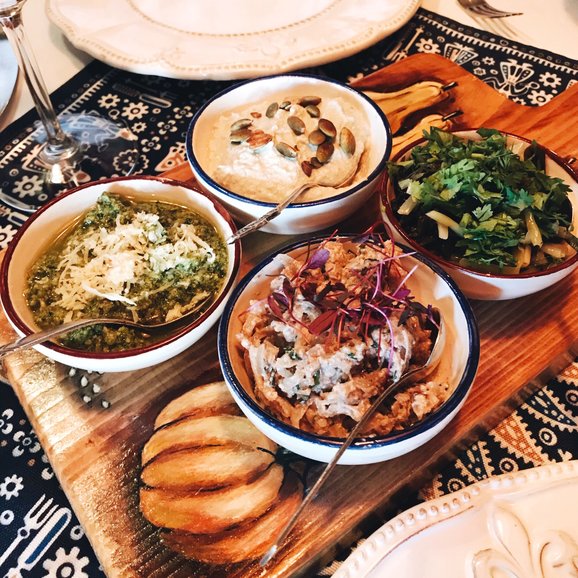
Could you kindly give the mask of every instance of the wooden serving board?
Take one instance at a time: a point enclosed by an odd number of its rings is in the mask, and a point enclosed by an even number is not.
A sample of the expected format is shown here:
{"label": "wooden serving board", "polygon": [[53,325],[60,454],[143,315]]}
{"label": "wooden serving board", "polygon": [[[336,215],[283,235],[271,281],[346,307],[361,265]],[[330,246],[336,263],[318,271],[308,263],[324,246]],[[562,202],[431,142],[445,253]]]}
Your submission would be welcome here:
{"label": "wooden serving board", "polygon": [[[137,372],[93,376],[112,405],[106,411],[96,402],[86,406],[66,369],[35,352],[13,355],[4,361],[5,371],[28,415],[64,489],[82,523],[109,578],[221,576],[288,576],[302,572],[372,511],[382,509],[401,488],[425,481],[457,448],[497,423],[511,408],[511,404],[538,379],[560,369],[575,354],[578,341],[578,275],[574,274],[548,291],[510,302],[473,302],[481,333],[481,356],[479,370],[470,396],[455,420],[443,432],[426,445],[396,460],[371,466],[340,466],[273,562],[264,570],[254,563],[225,567],[197,565],[169,551],[160,543],[157,531],[139,514],[137,485],[141,447],[151,434],[154,417],[167,402],[193,386],[220,377],[215,347],[216,329],[211,330],[200,343],[171,361]],[[405,116],[402,123],[410,127],[427,114],[442,116],[459,109],[464,113],[453,119],[453,127],[491,126],[531,137],[557,150],[561,156],[578,156],[578,84],[540,108],[530,108],[515,104],[453,63],[435,55],[412,56],[355,83],[359,89],[384,92],[398,91],[425,79],[457,84],[443,101]],[[244,272],[273,250],[291,239],[259,233],[243,240]],[[375,221],[378,214],[376,202],[366,208],[365,213],[342,225],[344,230],[358,230]],[[185,164],[166,175],[183,180],[193,179]],[[4,342],[14,337],[4,317],[0,321],[0,340]],[[396,138],[396,147],[404,139]]]}

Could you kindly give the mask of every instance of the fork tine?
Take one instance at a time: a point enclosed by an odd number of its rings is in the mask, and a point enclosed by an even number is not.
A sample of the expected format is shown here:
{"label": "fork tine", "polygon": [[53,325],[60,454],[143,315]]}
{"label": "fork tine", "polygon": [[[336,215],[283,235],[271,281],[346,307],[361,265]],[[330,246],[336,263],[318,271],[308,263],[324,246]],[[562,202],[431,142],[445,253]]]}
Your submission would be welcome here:
{"label": "fork tine", "polygon": [[503,36],[511,38],[516,38],[518,35],[516,31],[509,25],[507,20],[501,19],[499,18],[495,19],[491,18],[486,20],[489,26],[494,25],[497,31],[497,33]]}
{"label": "fork tine", "polygon": [[486,3],[484,3],[479,5],[470,7],[470,10],[480,15],[491,18],[501,18],[513,16],[522,15],[522,13],[507,12],[496,9]]}
{"label": "fork tine", "polygon": [[39,519],[48,508],[50,508],[51,505],[53,501],[52,497],[44,503],[38,511],[34,513],[34,517],[35,519]]}
{"label": "fork tine", "polygon": [[46,494],[43,494],[38,500],[32,507],[27,514],[27,516],[32,516],[36,514],[37,507],[38,508],[40,508],[44,501],[46,497]]}
{"label": "fork tine", "polygon": [[54,514],[54,512],[58,510],[59,506],[56,504],[49,509],[49,510],[44,512],[42,516],[37,516],[37,521],[40,525],[41,524],[48,519]]}
{"label": "fork tine", "polygon": [[518,16],[524,14],[522,13],[511,13],[503,12],[505,13],[492,14],[488,14],[487,17],[490,18],[497,18],[495,19],[505,18],[513,16]]}

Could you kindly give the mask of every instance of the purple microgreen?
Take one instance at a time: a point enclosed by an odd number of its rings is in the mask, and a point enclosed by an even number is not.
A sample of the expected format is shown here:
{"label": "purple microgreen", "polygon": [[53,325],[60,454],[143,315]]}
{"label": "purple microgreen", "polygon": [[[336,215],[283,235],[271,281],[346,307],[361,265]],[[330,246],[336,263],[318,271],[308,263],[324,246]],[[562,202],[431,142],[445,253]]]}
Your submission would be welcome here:
{"label": "purple microgreen", "polygon": [[317,285],[312,282],[308,283],[304,283],[300,286],[300,290],[301,294],[304,299],[312,304],[316,304],[317,298]]}
{"label": "purple microgreen", "polygon": [[[314,249],[309,244],[304,262],[293,277],[283,279],[282,288],[272,293],[268,300],[272,314],[280,318],[290,319],[295,323],[305,328],[313,335],[334,335],[339,342],[353,331],[369,340],[372,328],[378,328],[379,352],[384,335],[382,328],[388,327],[393,340],[392,315],[396,316],[400,324],[405,323],[408,317],[418,314],[422,316],[431,315],[431,309],[415,302],[406,283],[418,266],[406,271],[394,262],[409,254],[396,254],[393,242],[385,235],[377,231],[378,226],[374,225],[352,242],[370,247],[375,254],[368,258],[363,270],[350,272],[356,277],[346,283],[332,280],[330,269],[325,271],[325,266],[332,255],[326,244],[336,238],[336,232]],[[314,306],[318,313],[313,321],[297,318],[294,309],[297,297]],[[392,287],[391,278],[393,266],[396,278],[405,275]],[[347,247],[353,258],[359,251]],[[391,363],[393,348],[392,342],[389,357]]]}
{"label": "purple microgreen", "polygon": [[291,281],[286,277],[284,277],[282,287],[282,291],[289,301],[292,301],[294,297],[295,290],[291,283]]}
{"label": "purple microgreen", "polygon": [[438,330],[440,329],[440,325],[439,322],[434,313],[434,309],[432,305],[428,303],[427,307],[420,303],[415,303],[415,305],[420,307],[423,310],[427,311],[427,318],[430,323]]}
{"label": "purple microgreen", "polygon": [[398,291],[400,291],[404,288],[407,281],[413,274],[417,269],[418,265],[416,264],[408,271],[403,279],[399,282],[398,286],[393,292],[394,296]]}
{"label": "purple microgreen", "polygon": [[330,256],[330,252],[325,248],[319,248],[312,254],[308,260],[303,268],[303,271],[310,269],[321,269],[326,263]]}
{"label": "purple microgreen", "polygon": [[388,318],[388,312],[386,308],[379,307],[370,303],[366,303],[365,305],[368,310],[368,320],[370,320],[369,325],[383,325]]}
{"label": "purple microgreen", "polygon": [[337,342],[340,343],[343,330],[343,326],[345,322],[345,318],[341,316],[338,320],[337,325]]}
{"label": "purple microgreen", "polygon": [[315,335],[319,335],[333,326],[337,317],[337,310],[328,310],[323,312],[312,321],[308,326],[310,332]]}
{"label": "purple microgreen", "polygon": [[391,369],[394,351],[395,351],[395,340],[393,328],[391,321],[388,316],[387,321],[388,325],[390,334],[390,354],[388,360],[388,364],[387,368],[388,376],[391,372]]}
{"label": "purple microgreen", "polygon": [[407,287],[403,286],[399,286],[392,295],[392,297],[396,300],[401,302],[405,302],[408,301],[411,295],[411,291]]}
{"label": "purple microgreen", "polygon": [[290,309],[291,302],[290,300],[285,293],[280,292],[276,291],[271,294],[271,297],[280,305],[286,309]]}
{"label": "purple microgreen", "polygon": [[410,309],[411,308],[405,308],[402,312],[399,319],[399,324],[403,326],[404,325],[406,324],[407,320],[410,316],[412,313]]}
{"label": "purple microgreen", "polygon": [[284,312],[288,311],[288,306],[285,300],[285,297],[281,293],[275,292],[268,296],[267,301],[269,308],[274,316],[282,320]]}
{"label": "purple microgreen", "polygon": [[316,253],[322,251],[321,256],[326,249],[324,249],[324,245],[328,242],[334,240],[337,236],[337,229],[329,237],[322,242],[312,254],[311,251],[311,246],[312,245],[308,244],[307,249],[307,254],[304,263],[294,277],[294,279],[300,278],[304,271],[308,269],[319,268],[324,265],[329,255],[327,253],[327,257],[320,267],[312,267],[310,264],[314,257]]}

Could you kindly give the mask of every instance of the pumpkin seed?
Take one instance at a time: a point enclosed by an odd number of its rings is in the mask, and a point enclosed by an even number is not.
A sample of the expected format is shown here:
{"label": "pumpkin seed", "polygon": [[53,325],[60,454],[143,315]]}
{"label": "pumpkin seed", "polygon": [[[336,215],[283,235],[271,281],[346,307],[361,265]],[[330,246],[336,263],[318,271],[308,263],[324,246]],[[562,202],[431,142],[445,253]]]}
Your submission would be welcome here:
{"label": "pumpkin seed", "polygon": [[317,105],[321,102],[321,98],[317,96],[306,96],[299,99],[298,104],[304,107],[306,107],[310,105]]}
{"label": "pumpkin seed", "polygon": [[265,115],[269,118],[273,118],[278,110],[279,106],[277,102],[273,102],[267,107]]}
{"label": "pumpkin seed", "polygon": [[230,129],[231,133],[248,127],[253,123],[253,119],[244,118],[236,121],[231,125]]}
{"label": "pumpkin seed", "polygon": [[299,117],[293,116],[287,117],[287,123],[291,129],[296,135],[300,135],[304,133],[306,128],[304,123]]}
{"label": "pumpkin seed", "polygon": [[316,157],[320,163],[324,164],[328,162],[331,158],[333,154],[334,150],[334,146],[332,142],[326,141],[319,146],[317,150]]}
{"label": "pumpkin seed", "polygon": [[339,144],[341,148],[346,154],[351,155],[355,154],[356,146],[356,142],[355,138],[353,134],[347,127],[343,127],[340,132],[339,140]]}
{"label": "pumpkin seed", "polygon": [[306,107],[305,109],[309,115],[313,118],[319,118],[320,116],[320,109],[315,105],[312,104],[307,106]]}
{"label": "pumpkin seed", "polygon": [[312,157],[309,161],[309,162],[315,170],[315,168],[319,168],[323,165],[322,164],[316,157]]}
{"label": "pumpkin seed", "polygon": [[337,133],[335,125],[329,120],[324,118],[320,118],[318,123],[318,127],[320,131],[321,131],[331,139],[335,138]]}
{"label": "pumpkin seed", "polygon": [[281,141],[281,142],[276,143],[275,147],[278,152],[284,156],[288,158],[297,158],[297,150],[291,146],[286,143]]}
{"label": "pumpkin seed", "polygon": [[262,147],[272,141],[272,136],[268,134],[264,133],[258,134],[252,133],[250,137],[248,138],[247,142],[252,149],[257,149]]}
{"label": "pumpkin seed", "polygon": [[314,168],[310,162],[306,161],[302,161],[301,166],[301,167],[303,171],[307,177],[310,177]]}
{"label": "pumpkin seed", "polygon": [[287,100],[284,100],[278,107],[284,110],[288,110],[290,108],[291,104],[291,102]]}
{"label": "pumpkin seed", "polygon": [[250,129],[246,128],[231,132],[230,137],[230,142],[233,144],[240,144],[246,141],[250,137],[252,133]]}
{"label": "pumpkin seed", "polygon": [[321,144],[326,141],[327,137],[323,132],[317,129],[310,133],[308,139],[310,144],[317,146]]}

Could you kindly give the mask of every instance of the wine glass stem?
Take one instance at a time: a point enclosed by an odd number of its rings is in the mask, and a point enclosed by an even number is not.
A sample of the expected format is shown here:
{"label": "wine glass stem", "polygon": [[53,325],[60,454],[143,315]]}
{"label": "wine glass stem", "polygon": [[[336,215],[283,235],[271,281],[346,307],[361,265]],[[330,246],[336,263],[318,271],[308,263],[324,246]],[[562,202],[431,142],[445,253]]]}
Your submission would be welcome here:
{"label": "wine glass stem", "polygon": [[24,31],[21,10],[23,3],[22,1],[9,12],[0,12],[0,23],[15,53],[19,66],[31,95],[43,126],[46,132],[47,140],[40,153],[41,159],[51,165],[72,158],[78,151],[78,144],[62,130],[34,55]]}

